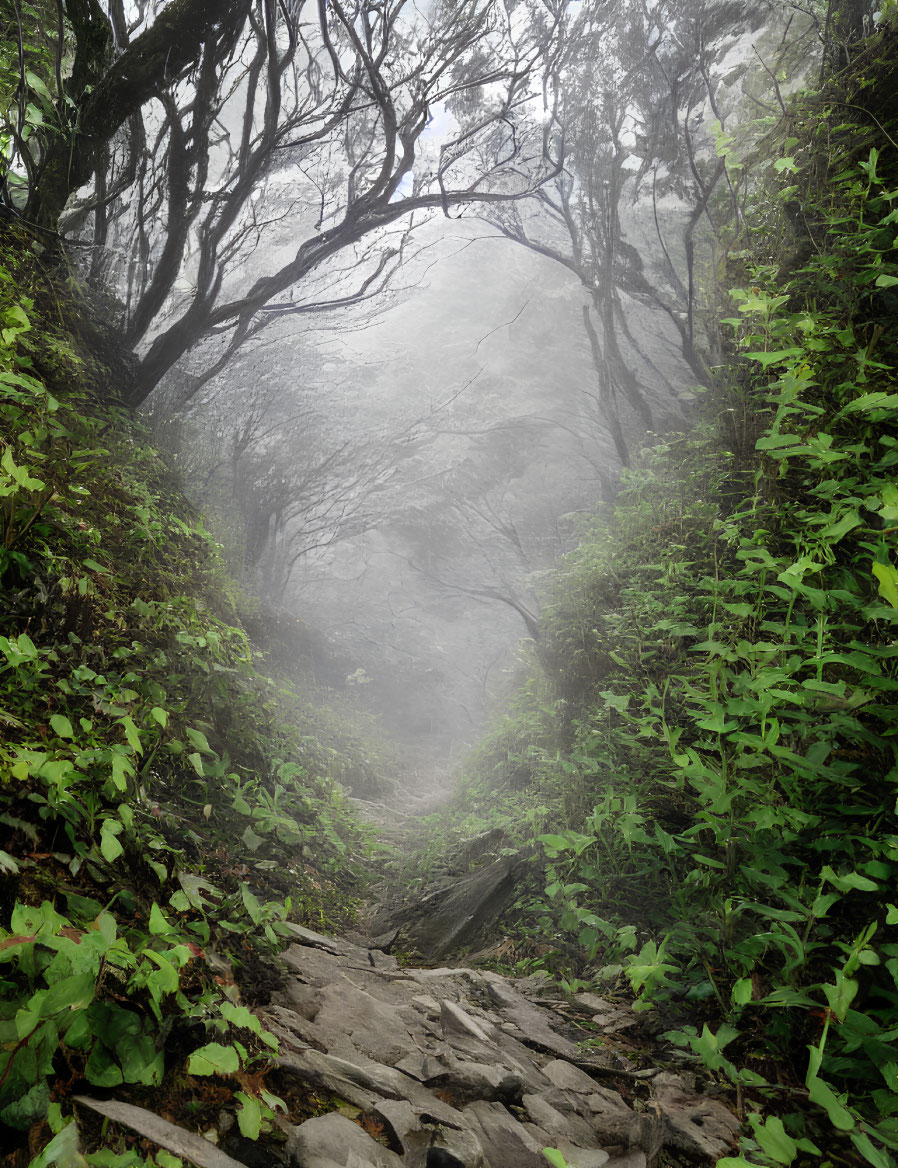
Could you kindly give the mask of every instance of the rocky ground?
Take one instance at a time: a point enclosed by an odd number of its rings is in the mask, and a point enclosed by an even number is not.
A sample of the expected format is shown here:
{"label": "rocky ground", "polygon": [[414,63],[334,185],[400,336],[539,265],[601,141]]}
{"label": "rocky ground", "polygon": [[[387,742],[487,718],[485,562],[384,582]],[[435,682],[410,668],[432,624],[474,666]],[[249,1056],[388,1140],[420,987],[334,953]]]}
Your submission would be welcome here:
{"label": "rocky ground", "polygon": [[[456,872],[448,870],[410,906],[375,906],[364,931],[351,939],[326,937],[294,925],[296,941],[284,954],[287,977],[267,1008],[258,1010],[265,1026],[279,1038],[279,1082],[336,1102],[337,1109],[299,1122],[279,1120],[287,1140],[261,1150],[230,1131],[214,1132],[219,1146],[130,1104],[82,1099],[83,1103],[204,1168],[239,1168],[281,1164],[296,1168],[546,1168],[545,1147],[559,1151],[570,1168],[646,1168],[710,1164],[733,1149],[740,1122],[724,1102],[705,1093],[692,1079],[632,1058],[646,1043],[628,1039],[640,1030],[643,1016],[588,992],[565,996],[543,977],[509,978],[488,970],[450,965],[405,965],[384,949],[415,950],[429,959],[480,934],[513,893],[515,857],[495,857],[500,840],[484,837],[469,843]],[[403,822],[384,814],[383,835],[403,840]]]}

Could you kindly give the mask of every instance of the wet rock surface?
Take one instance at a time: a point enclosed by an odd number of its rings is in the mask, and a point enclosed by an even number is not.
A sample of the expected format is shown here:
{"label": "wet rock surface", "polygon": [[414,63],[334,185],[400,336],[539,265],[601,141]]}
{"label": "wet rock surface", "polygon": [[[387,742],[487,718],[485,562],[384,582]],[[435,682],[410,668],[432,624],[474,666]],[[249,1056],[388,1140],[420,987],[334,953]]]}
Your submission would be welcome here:
{"label": "wet rock surface", "polygon": [[511,980],[492,972],[461,967],[403,968],[388,954],[302,930],[284,956],[291,975],[262,1018],[280,1040],[280,1074],[346,1101],[364,1126],[337,1112],[311,1119],[287,1131],[286,1164],[309,1168],[545,1168],[544,1147],[559,1148],[572,1168],[656,1168],[670,1149],[682,1163],[709,1163],[732,1150],[740,1122],[722,1102],[697,1092],[689,1079],[658,1071],[635,1072],[598,1054],[584,1054],[568,1015],[606,1019],[612,1033],[636,1024],[632,1012],[589,994],[554,1001],[541,978]]}

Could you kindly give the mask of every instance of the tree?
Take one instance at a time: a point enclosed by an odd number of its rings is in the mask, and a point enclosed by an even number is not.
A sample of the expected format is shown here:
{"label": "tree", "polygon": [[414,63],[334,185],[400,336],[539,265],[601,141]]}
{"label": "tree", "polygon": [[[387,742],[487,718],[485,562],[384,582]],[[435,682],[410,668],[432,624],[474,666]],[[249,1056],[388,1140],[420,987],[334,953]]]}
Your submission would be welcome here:
{"label": "tree", "polygon": [[[595,367],[595,383],[582,389],[586,412],[605,419],[623,466],[629,463],[626,415],[644,431],[656,428],[659,412],[677,413],[677,406],[658,408],[652,400],[651,386],[677,393],[671,377],[639,342],[629,322],[636,306],[660,314],[689,379],[704,385],[717,358],[713,335],[702,327],[701,313],[713,284],[715,242],[726,224],[738,218],[739,208],[726,157],[715,150],[714,120],[720,137],[727,114],[717,95],[722,83],[717,65],[745,28],[758,29],[765,16],[737,0],[699,0],[687,6],[665,0],[635,5],[617,0],[587,0],[574,17],[555,62],[544,111],[547,151],[557,160],[557,173],[525,201],[484,210],[483,215],[506,237],[563,265],[577,277],[587,297],[581,312]],[[728,73],[745,73],[751,62],[743,61]]]}
{"label": "tree", "polygon": [[[444,211],[468,203],[502,203],[533,192],[552,170],[526,115],[563,24],[552,0],[527,0],[516,7],[501,0],[439,0],[425,15],[400,0],[327,0],[176,0],[125,5],[123,0],[1,1],[5,30],[18,48],[4,64],[17,83],[4,94],[0,202],[51,241],[57,229],[91,257],[89,267],[121,290],[123,335],[140,353],[139,377],[125,395],[130,405],[140,405],[169,370],[205,337],[214,336],[218,368],[275,314],[302,305],[302,283],[346,249],[364,246],[356,283],[340,287],[337,298],[350,300],[384,272],[384,257],[368,254],[386,229],[415,212]],[[262,264],[256,244],[277,219],[290,224],[289,257],[249,279],[248,263]],[[441,138],[428,133],[436,115],[445,123]]]}

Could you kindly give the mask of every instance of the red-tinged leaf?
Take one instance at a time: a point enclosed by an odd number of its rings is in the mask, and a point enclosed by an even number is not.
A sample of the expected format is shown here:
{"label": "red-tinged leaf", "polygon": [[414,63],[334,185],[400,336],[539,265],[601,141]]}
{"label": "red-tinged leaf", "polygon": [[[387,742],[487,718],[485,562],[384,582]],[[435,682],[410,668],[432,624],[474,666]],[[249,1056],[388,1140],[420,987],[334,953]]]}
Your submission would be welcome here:
{"label": "red-tinged leaf", "polygon": [[0,942],[0,950],[4,950],[20,944],[32,942],[36,940],[36,934],[27,936],[23,935],[17,935],[11,936]]}

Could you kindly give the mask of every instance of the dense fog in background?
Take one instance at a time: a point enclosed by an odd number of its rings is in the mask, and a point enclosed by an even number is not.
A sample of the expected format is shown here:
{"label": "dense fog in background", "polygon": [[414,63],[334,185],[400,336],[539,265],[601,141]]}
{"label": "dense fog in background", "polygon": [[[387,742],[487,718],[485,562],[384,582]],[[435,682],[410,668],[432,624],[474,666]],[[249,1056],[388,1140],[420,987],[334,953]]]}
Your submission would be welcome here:
{"label": "dense fog in background", "polygon": [[[738,151],[751,151],[752,119],[771,115],[814,57],[814,19],[798,6],[697,1],[683,7],[578,0],[554,14],[576,33],[550,65],[528,78],[522,119],[530,156],[511,133],[491,149],[522,152],[489,188],[504,195],[521,188],[519,201],[424,206],[344,248],[273,299],[263,327],[232,348],[223,324],[175,360],[165,345],[166,330],[203,280],[201,247],[185,246],[158,320],[136,341],[146,360],[170,366],[143,408],[199,507],[209,514],[227,560],[260,596],[264,610],[288,609],[330,640],[316,678],[377,715],[418,773],[444,773],[481,730],[535,633],[548,575],[600,502],[613,500],[624,465],[640,444],[681,424],[719,354],[712,318],[728,225],[752,215],[749,187],[738,186]],[[297,152],[264,172],[247,200],[241,246],[223,270],[222,298],[245,295],[261,274],[289,261],[298,240],[327,228],[330,194],[347,183],[352,207],[352,154],[369,126],[323,156]],[[497,82],[430,107],[413,168],[388,198],[387,206],[422,189],[463,118],[488,108]],[[219,123],[236,135],[240,117],[223,106]],[[124,281],[121,255],[107,245],[113,276]],[[469,172],[490,162],[482,151],[462,159]],[[542,134],[544,175],[533,169]],[[509,26],[537,18],[522,7]]]}

